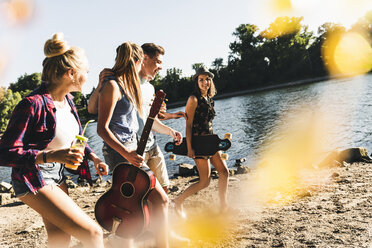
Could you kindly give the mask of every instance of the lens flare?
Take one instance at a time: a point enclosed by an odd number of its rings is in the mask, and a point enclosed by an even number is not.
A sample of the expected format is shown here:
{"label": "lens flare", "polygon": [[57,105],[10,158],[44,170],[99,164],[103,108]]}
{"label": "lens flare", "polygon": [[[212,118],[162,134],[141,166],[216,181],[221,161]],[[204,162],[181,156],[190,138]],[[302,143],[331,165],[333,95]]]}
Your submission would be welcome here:
{"label": "lens flare", "polygon": [[224,247],[224,243],[229,241],[232,237],[233,220],[228,216],[220,214],[213,213],[213,210],[202,210],[198,209],[192,214],[188,214],[187,219],[181,222],[173,223],[173,229],[178,233],[187,238],[191,241],[191,247],[202,247],[208,244],[208,247]]}
{"label": "lens flare", "polygon": [[322,50],[323,60],[331,75],[338,76],[353,76],[363,74],[369,72],[372,68],[372,49],[371,44],[365,36],[359,33],[353,32],[347,32],[345,33],[333,33],[329,35],[323,45]]}
{"label": "lens flare", "polygon": [[[244,194],[242,198],[249,197],[247,205],[251,204],[252,199],[263,204],[286,204],[297,199],[300,196],[307,195],[310,185],[319,185],[314,181],[314,176],[317,172],[315,166],[323,158],[324,154],[323,149],[326,145],[326,127],[324,119],[319,115],[312,113],[312,111],[303,109],[300,113],[296,114],[290,118],[284,118],[283,123],[287,123],[285,128],[283,127],[279,134],[280,139],[267,145],[268,148],[263,152],[259,163],[252,177],[244,187]],[[322,177],[315,177],[318,180],[326,180]]]}
{"label": "lens flare", "polygon": [[277,17],[275,21],[271,23],[269,27],[260,34],[263,37],[269,39],[274,39],[274,38],[294,33],[299,32],[301,28],[301,21],[304,19],[301,17]]}
{"label": "lens flare", "polygon": [[0,8],[3,15],[11,25],[24,24],[28,22],[32,17],[34,12],[34,4],[32,0],[10,0],[2,2]]}
{"label": "lens flare", "polygon": [[276,10],[278,12],[283,12],[292,10],[292,4],[291,0],[272,0],[272,5],[275,11]]}

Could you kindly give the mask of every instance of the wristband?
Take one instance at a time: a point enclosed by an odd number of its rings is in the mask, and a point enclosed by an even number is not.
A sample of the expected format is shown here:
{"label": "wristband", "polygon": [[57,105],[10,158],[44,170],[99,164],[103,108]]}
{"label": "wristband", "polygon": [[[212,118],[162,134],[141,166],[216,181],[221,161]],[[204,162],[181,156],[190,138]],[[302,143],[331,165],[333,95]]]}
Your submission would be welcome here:
{"label": "wristband", "polygon": [[43,150],[43,162],[46,163],[47,163],[46,154],[45,150],[44,152]]}

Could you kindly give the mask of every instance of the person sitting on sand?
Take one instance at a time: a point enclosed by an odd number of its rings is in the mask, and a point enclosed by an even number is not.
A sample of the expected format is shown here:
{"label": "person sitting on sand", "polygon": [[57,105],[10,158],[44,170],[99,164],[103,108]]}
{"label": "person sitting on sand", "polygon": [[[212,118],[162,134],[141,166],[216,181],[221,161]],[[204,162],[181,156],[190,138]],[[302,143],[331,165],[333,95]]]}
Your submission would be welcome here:
{"label": "person sitting on sand", "polygon": [[195,153],[192,146],[192,138],[195,136],[208,135],[213,133],[212,121],[215,115],[214,106],[214,102],[211,98],[216,94],[216,90],[213,81],[214,74],[209,71],[204,67],[202,67],[196,70],[196,74],[191,78],[194,82],[194,91],[188,99],[185,110],[187,116],[186,125],[186,138],[188,153],[188,157],[193,158],[196,164],[199,174],[200,180],[187,188],[186,190],[173,200],[176,212],[178,214],[182,217],[185,217],[186,215],[183,209],[183,203],[186,198],[201,190],[209,185],[211,177],[210,162],[215,167],[219,175],[218,183],[220,202],[220,211],[225,213],[228,209],[227,198],[228,179],[229,173],[226,163],[221,158],[220,152],[218,152],[212,156],[204,157],[195,156]]}
{"label": "person sitting on sand", "polygon": [[72,100],[72,96],[69,92],[80,92],[87,78],[88,68],[87,58],[82,49],[68,46],[61,33],[54,35],[52,39],[47,40],[44,47],[45,58],[43,62],[42,85],[18,103],[13,112],[6,130],[0,142],[0,165],[12,167],[12,183],[15,194],[23,202],[39,213],[43,219],[48,236],[48,247],[68,247],[72,236],[76,237],[87,247],[104,248],[103,233],[99,225],[84,212],[69,196],[64,172],[65,164],[79,165],[75,173],[91,182],[91,177],[88,165],[87,158],[93,161],[98,175],[107,175],[108,167],[87,145],[83,153],[78,149],[70,148],[72,142],[77,134],[81,134],[82,130],[77,111]]}

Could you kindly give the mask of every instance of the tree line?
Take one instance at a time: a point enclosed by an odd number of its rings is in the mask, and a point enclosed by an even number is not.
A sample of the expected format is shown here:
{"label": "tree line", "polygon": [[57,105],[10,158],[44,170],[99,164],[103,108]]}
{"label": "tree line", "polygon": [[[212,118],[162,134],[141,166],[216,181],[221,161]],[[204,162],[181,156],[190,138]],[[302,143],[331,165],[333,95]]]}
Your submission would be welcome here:
{"label": "tree line", "polygon": [[[325,77],[330,74],[326,64],[330,61],[322,51],[325,46],[329,46],[326,41],[331,34],[338,34],[334,37],[341,37],[344,33],[353,31],[362,34],[372,48],[372,11],[369,11],[348,30],[340,24],[330,23],[325,23],[319,27],[316,34],[308,30],[308,26],[302,24],[303,17],[279,17],[266,29],[261,32],[255,24],[241,24],[233,32],[235,40],[229,44],[230,51],[226,62],[221,58],[217,58],[212,62],[210,70],[215,75],[214,82],[219,94],[234,92],[303,79]],[[40,73],[34,73],[30,75],[26,74],[18,78],[17,82],[11,83],[8,88],[0,87],[0,132],[4,132],[15,105],[41,83]],[[157,75],[152,82],[156,90],[162,89],[167,95],[168,103],[172,103],[186,100],[193,90],[193,84],[190,76],[182,76],[182,70],[175,68],[167,69],[165,77]],[[86,104],[92,92],[86,95],[79,93],[74,93],[74,100],[79,109],[79,114],[83,121],[92,117],[87,113]],[[204,65],[201,63],[194,63],[191,68],[195,69]]]}

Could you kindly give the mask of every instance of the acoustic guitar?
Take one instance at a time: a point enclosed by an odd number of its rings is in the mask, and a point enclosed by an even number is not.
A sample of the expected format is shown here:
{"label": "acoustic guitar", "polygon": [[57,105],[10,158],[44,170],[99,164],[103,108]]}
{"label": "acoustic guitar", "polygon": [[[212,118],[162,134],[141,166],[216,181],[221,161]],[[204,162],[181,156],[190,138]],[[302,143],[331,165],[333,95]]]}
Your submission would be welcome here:
{"label": "acoustic guitar", "polygon": [[[148,228],[150,215],[147,199],[150,192],[155,187],[156,179],[152,171],[147,167],[137,167],[129,163],[119,163],[115,168],[113,172],[113,183],[110,189],[99,198],[95,206],[95,216],[97,221],[103,228],[120,237],[125,238],[134,238],[138,236]],[[149,134],[150,134],[154,119],[158,113],[165,97],[164,91],[158,91],[153,102],[139,143],[136,152],[142,156],[144,152]]]}

